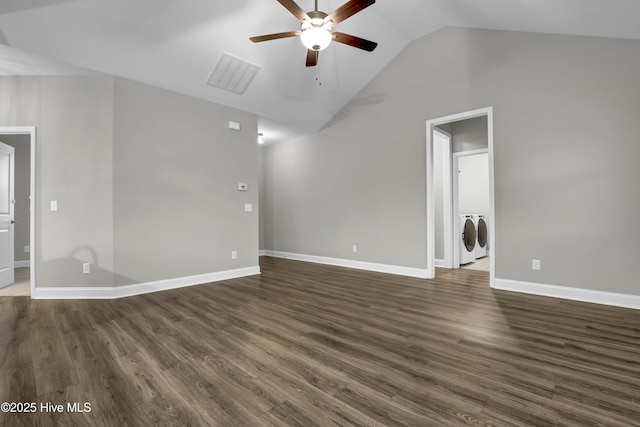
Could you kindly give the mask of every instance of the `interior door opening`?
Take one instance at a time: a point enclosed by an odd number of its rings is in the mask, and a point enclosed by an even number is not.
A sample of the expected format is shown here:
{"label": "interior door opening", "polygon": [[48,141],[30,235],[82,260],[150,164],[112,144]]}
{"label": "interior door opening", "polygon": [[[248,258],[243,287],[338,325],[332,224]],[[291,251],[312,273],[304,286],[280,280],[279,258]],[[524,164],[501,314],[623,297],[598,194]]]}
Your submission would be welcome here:
{"label": "interior door opening", "polygon": [[[7,275],[0,281],[0,285],[8,285],[1,290],[0,295],[6,296],[33,295],[36,279],[35,213],[35,190],[36,128],[31,126],[0,126],[0,142],[14,150],[13,165],[7,178],[14,187],[12,196],[4,197],[3,188],[0,188],[0,197],[10,205],[11,211],[7,217],[12,230],[11,248],[12,254],[8,254],[9,247],[3,249],[0,258],[6,258],[6,264],[11,270],[11,279]],[[4,204],[0,201],[0,211],[9,210],[3,208]],[[0,182],[0,187],[4,187],[4,183]]]}
{"label": "interior door opening", "polygon": [[[458,232],[453,228],[454,240],[454,255],[458,254],[458,259],[454,263],[454,268],[464,268],[487,271],[490,269],[490,251],[488,241],[488,220],[490,215],[489,176],[488,149],[478,149],[458,152],[453,153],[453,178],[451,188],[444,191],[451,191],[453,195],[453,211],[454,221],[459,227]],[[443,226],[443,224],[436,224],[436,229]]]}
{"label": "interior door opening", "polygon": [[[465,261],[469,264],[477,256],[488,264],[490,285],[493,286],[495,279],[495,214],[493,163],[493,107],[485,108],[433,119],[427,121],[427,186],[427,268],[429,277],[435,277],[435,267],[456,268],[460,266],[462,256],[466,256]],[[459,182],[460,159],[469,159],[477,155],[485,155],[487,166],[486,191],[488,195],[485,208],[461,206]],[[465,233],[466,218],[461,218],[468,215],[470,223],[474,226],[473,237],[475,248],[467,250],[473,255],[466,254],[460,249],[466,246],[462,238],[466,237],[470,248],[471,232],[469,227]],[[443,134],[448,134],[450,138],[448,143],[451,151],[444,154],[441,146],[447,146],[441,142]],[[446,216],[446,220],[440,221],[438,215]],[[451,174],[449,178],[445,172],[447,168]],[[478,127],[480,122],[484,123],[484,128]],[[456,138],[458,134],[466,137]],[[474,189],[471,194],[478,193]],[[445,210],[451,213],[445,215]],[[484,244],[480,244],[479,237]],[[444,236],[441,240],[439,234]]]}

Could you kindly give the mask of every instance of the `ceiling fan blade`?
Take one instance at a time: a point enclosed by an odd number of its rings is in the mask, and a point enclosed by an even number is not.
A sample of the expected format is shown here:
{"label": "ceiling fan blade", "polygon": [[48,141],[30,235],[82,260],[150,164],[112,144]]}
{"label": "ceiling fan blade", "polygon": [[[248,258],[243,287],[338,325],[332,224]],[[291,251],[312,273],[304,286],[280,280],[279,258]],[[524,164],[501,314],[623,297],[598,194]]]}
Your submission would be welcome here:
{"label": "ceiling fan blade", "polygon": [[313,51],[315,50],[308,49],[307,53],[306,64],[307,67],[316,66],[318,61],[319,53],[318,51]]}
{"label": "ceiling fan blade", "polygon": [[291,0],[277,0],[282,5],[294,15],[299,21],[310,20],[309,16],[307,14],[295,1]]}
{"label": "ceiling fan blade", "polygon": [[333,26],[334,26],[343,21],[367,7],[375,3],[375,0],[351,0],[346,3],[328,15],[328,17],[324,20],[329,20],[333,21]]}
{"label": "ceiling fan blade", "polygon": [[354,36],[338,32],[333,32],[334,41],[348,45],[371,52],[379,45],[375,42],[364,39]]}
{"label": "ceiling fan blade", "polygon": [[284,38],[292,37],[300,35],[301,31],[291,31],[287,32],[284,32],[266,35],[250,37],[250,40],[255,43]]}

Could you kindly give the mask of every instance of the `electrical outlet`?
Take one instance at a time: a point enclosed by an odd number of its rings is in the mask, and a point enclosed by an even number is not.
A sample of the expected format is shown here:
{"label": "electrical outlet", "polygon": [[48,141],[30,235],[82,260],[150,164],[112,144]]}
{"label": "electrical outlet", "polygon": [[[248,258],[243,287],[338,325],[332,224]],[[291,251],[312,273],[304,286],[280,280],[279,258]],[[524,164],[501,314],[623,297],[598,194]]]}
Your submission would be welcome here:
{"label": "electrical outlet", "polygon": [[353,244],[352,246],[352,250],[355,254],[356,253],[358,249],[356,244]]}
{"label": "electrical outlet", "polygon": [[236,258],[237,260],[237,251],[232,251],[231,254],[231,258],[235,260]]}
{"label": "electrical outlet", "polygon": [[30,253],[30,246],[26,245],[28,246],[24,246],[24,252],[26,253]]}
{"label": "electrical outlet", "polygon": [[90,273],[90,269],[91,265],[90,263],[83,263],[82,267],[83,271],[83,274],[88,274]]}
{"label": "electrical outlet", "polygon": [[536,259],[532,260],[532,270],[539,270],[541,269],[541,265],[540,260],[534,260]]}
{"label": "electrical outlet", "polygon": [[58,205],[56,200],[51,200],[50,203],[50,211],[54,212],[57,211],[58,211]]}
{"label": "electrical outlet", "polygon": [[245,204],[245,212],[251,212],[252,210],[252,204]]}

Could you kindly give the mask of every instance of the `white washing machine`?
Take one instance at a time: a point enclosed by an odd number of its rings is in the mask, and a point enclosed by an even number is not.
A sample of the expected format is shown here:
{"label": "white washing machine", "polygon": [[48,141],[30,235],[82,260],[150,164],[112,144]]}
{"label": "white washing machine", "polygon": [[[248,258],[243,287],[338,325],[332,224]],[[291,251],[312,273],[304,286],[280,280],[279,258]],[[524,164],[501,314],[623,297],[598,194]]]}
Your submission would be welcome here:
{"label": "white washing machine", "polygon": [[482,258],[487,256],[488,230],[488,223],[485,215],[479,214],[474,214],[473,216],[476,227],[476,235],[475,258],[477,259]]}
{"label": "white washing machine", "polygon": [[462,265],[470,263],[476,260],[475,251],[477,238],[476,237],[476,228],[473,216],[468,214],[460,215],[460,233],[461,239],[459,242],[460,253],[459,262]]}

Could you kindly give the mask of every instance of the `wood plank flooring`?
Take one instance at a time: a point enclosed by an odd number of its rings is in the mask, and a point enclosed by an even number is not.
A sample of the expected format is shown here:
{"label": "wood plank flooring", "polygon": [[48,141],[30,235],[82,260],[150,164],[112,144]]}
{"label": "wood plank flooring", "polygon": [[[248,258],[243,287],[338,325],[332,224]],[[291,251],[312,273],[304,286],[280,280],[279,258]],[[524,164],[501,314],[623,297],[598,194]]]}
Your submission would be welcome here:
{"label": "wood plank flooring", "polygon": [[264,257],[261,262],[262,275],[117,300],[103,301],[47,301],[16,297],[0,297],[0,401],[62,404],[90,402],[91,412],[0,413],[0,426],[126,426],[175,425],[208,426],[494,426],[640,426],[640,311],[490,290],[487,272],[468,270],[438,270],[438,278],[430,281]]}

